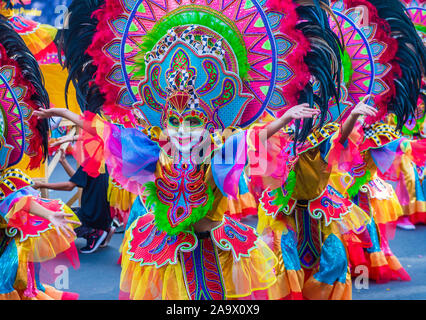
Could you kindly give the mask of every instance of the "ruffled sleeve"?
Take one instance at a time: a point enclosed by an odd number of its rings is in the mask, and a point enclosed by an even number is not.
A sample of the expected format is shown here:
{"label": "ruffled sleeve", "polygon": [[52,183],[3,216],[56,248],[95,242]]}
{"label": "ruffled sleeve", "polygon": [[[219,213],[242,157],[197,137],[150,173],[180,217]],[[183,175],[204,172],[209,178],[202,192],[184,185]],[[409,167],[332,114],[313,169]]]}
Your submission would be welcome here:
{"label": "ruffled sleeve", "polygon": [[142,194],[143,188],[143,184],[154,179],[154,175],[160,152],[160,148],[156,142],[152,140],[145,134],[138,129],[121,127],[107,122],[97,115],[86,111],[83,116],[85,129],[79,138],[75,154],[76,159],[89,175],[95,177],[104,170],[104,165],[106,165],[110,176],[114,179],[124,188],[131,193]]}
{"label": "ruffled sleeve", "polygon": [[241,131],[229,137],[220,149],[216,153],[212,161],[212,171],[215,182],[224,195],[236,199],[238,195],[239,183],[244,170],[246,170],[251,185],[255,186],[261,190],[267,187],[274,189],[280,187],[284,184],[291,169],[291,162],[289,154],[291,153],[290,142],[287,135],[282,132],[277,133],[268,139],[262,134],[265,133],[264,126],[256,126],[246,131]]}
{"label": "ruffled sleeve", "polygon": [[401,168],[404,157],[409,159],[412,162],[418,166],[424,166],[426,159],[426,140],[423,139],[419,140],[410,140],[406,138],[399,138],[379,148],[370,150],[371,155],[378,170],[378,174],[382,179],[394,181],[399,181],[401,177]]}
{"label": "ruffled sleeve", "polygon": [[31,200],[38,195],[36,190],[28,186],[17,191],[9,195],[3,200],[0,203],[0,213],[5,220],[8,224],[8,226],[16,228],[26,223],[27,219],[27,214],[29,210]]}
{"label": "ruffled sleeve", "polygon": [[[61,232],[58,232],[48,220],[34,215],[30,213],[31,202],[34,201],[48,210],[56,212],[64,212],[74,215],[68,219],[75,221],[79,221],[71,209],[65,205],[62,201],[56,200],[48,200],[39,198],[36,190],[30,187],[26,187],[7,196],[0,204],[0,209],[7,224],[9,234],[16,238],[18,246],[22,252],[26,254],[28,261],[35,262],[41,262],[53,259],[60,253],[65,253],[72,262],[78,261],[78,257],[71,255],[75,248],[74,243],[75,237],[71,235],[68,236]],[[68,225],[73,228],[76,226]]]}
{"label": "ruffled sleeve", "polygon": [[329,144],[329,151],[324,159],[328,163],[328,167],[331,172],[333,167],[340,171],[345,172],[349,172],[353,168],[360,165],[364,162],[359,149],[359,145],[363,142],[363,137],[362,128],[358,122],[354,129],[349,136],[346,142],[342,144],[340,141],[341,137],[341,129],[327,140],[325,145]]}
{"label": "ruffled sleeve", "polygon": [[404,153],[406,155],[418,166],[422,167],[425,165],[426,161],[426,139],[412,140],[404,139],[401,143],[401,149]]}
{"label": "ruffled sleeve", "polygon": [[289,136],[281,130],[276,133],[267,140],[266,135],[265,125],[261,126],[255,126],[248,130],[247,136],[248,154],[248,174],[251,180],[252,185],[261,190],[268,188],[273,189],[279,188],[286,183],[288,175],[293,168],[297,160],[292,151],[293,144]]}
{"label": "ruffled sleeve", "polygon": [[247,154],[246,131],[242,131],[230,136],[225,142],[219,150],[217,150],[212,160],[212,172],[216,185],[224,195],[236,199],[238,195],[238,185],[242,174],[247,162]]}

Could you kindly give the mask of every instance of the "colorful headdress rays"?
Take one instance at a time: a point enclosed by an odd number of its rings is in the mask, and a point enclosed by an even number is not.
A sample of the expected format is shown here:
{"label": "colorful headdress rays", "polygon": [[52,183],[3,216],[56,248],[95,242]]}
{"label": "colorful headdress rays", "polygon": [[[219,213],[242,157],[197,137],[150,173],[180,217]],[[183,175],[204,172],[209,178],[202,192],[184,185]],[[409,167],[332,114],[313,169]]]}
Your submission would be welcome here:
{"label": "colorful headdress rays", "polygon": [[139,108],[150,125],[164,127],[164,116],[171,109],[177,110],[181,114],[188,111],[201,112],[211,125],[211,129],[224,129],[238,124],[242,115],[252,98],[250,94],[243,93],[243,84],[238,75],[238,62],[229,45],[226,45],[224,40],[212,30],[199,26],[192,25],[188,26],[170,29],[167,35],[160,40],[153,49],[145,55],[146,75],[139,85],[139,93],[142,98],[143,103],[135,103],[134,106]]}
{"label": "colorful headdress rays", "polygon": [[39,166],[47,154],[47,137],[48,127],[47,120],[40,120],[32,116],[33,110],[49,107],[49,99],[46,91],[43,86],[43,80],[37,62],[26,46],[23,41],[7,21],[0,19],[0,100],[2,115],[2,134],[5,140],[4,148],[10,149],[9,158],[4,154],[0,157],[3,162],[0,165],[3,168],[17,164],[20,160],[24,152],[29,155],[31,159],[29,165],[31,169]]}
{"label": "colorful headdress rays", "polygon": [[411,19],[415,27],[424,43],[426,42],[426,2],[423,0],[402,0],[404,4],[406,7],[407,13]]}
{"label": "colorful headdress rays", "polygon": [[349,114],[352,108],[367,95],[372,95],[370,102],[374,102],[379,112],[375,119],[368,119],[374,122],[384,117],[387,112],[387,105],[394,95],[395,90],[394,85],[395,54],[397,49],[397,42],[391,36],[385,21],[378,16],[376,8],[366,0],[338,0],[332,2],[333,18],[330,18],[330,23],[334,32],[342,37],[345,46],[342,55],[343,69],[341,102],[339,110],[335,105],[330,107],[330,117],[338,121],[345,119]]}

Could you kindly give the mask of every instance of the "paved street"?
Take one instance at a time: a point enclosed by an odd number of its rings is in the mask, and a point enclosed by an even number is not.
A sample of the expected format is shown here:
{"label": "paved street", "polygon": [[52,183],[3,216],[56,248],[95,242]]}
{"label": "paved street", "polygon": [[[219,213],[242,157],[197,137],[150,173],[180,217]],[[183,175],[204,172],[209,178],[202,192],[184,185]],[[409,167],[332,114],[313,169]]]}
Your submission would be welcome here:
{"label": "paved street", "polygon": [[[358,300],[426,300],[426,226],[417,226],[416,231],[397,230],[394,240],[390,240],[391,249],[413,279],[409,282],[393,282],[385,284],[376,284],[370,280],[368,289],[357,290],[353,287],[353,299]],[[116,263],[119,257],[119,249],[124,234],[115,234],[108,247],[99,250],[92,254],[80,255],[80,268],[76,270],[70,270],[69,290],[80,294],[80,299],[87,300],[113,300],[118,299],[121,267]],[[49,182],[64,181],[66,176],[59,164]],[[75,193],[70,194],[65,192],[51,192],[50,197],[54,198],[59,197],[66,201]],[[85,240],[77,239],[77,248],[85,245]],[[249,224],[255,223],[252,219]]]}

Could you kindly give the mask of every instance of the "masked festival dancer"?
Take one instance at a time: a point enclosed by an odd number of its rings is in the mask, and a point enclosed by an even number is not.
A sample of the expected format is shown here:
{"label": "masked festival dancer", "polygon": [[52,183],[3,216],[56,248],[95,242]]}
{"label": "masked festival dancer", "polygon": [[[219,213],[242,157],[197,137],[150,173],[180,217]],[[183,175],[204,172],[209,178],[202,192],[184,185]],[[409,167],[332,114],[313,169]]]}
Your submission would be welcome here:
{"label": "masked festival dancer", "polygon": [[[260,146],[256,141],[261,134],[260,130],[241,130],[255,121],[266,110],[276,115],[277,119],[263,127],[269,139],[291,120],[295,119],[296,127],[302,129],[302,135],[294,135],[297,142],[305,140],[314,121],[308,119],[321,111],[305,107],[303,102],[327,104],[331,95],[336,94],[336,84],[338,43],[331,32],[327,34],[330,44],[323,40],[324,17],[315,15],[325,4],[285,1],[287,6],[281,6],[277,3],[248,3],[235,8],[215,3],[192,3],[161,7],[155,15],[156,24],[147,16],[151,10],[146,2],[98,1],[99,10],[91,17],[97,5],[75,0],[70,8],[69,30],[64,30],[64,49],[71,78],[87,99],[85,106],[90,106],[89,100],[98,97],[104,116],[123,125],[119,127],[87,113],[82,121],[63,110],[60,115],[71,119],[85,129],[86,135],[81,138],[93,147],[80,159],[88,172],[96,174],[105,162],[112,177],[129,191],[145,196],[148,213],[137,218],[127,231],[123,249],[121,289],[133,299],[197,299],[246,298],[275,284],[275,275],[272,271],[276,258],[251,228],[239,223],[225,215],[229,199],[237,199],[239,182],[246,165],[248,170],[249,186],[256,180],[266,183],[268,172],[278,172],[273,178],[281,185],[287,179],[287,136],[277,136],[283,152],[275,154],[261,153],[268,165],[267,172],[253,169],[247,159],[259,158],[259,152],[247,152],[247,145]],[[148,125],[142,131],[132,128],[136,122],[131,111],[133,107],[139,109]],[[319,82],[319,94],[314,94],[310,78],[314,72]],[[195,271],[201,272],[205,268],[215,268],[210,275],[216,279],[202,278]],[[247,19],[245,23],[234,22],[236,9]],[[149,253],[154,238],[162,243],[156,252]],[[333,53],[320,58],[322,45]],[[127,46],[120,48],[114,47],[118,38]],[[43,117],[55,115],[54,110],[38,114]],[[324,124],[326,113],[322,112],[318,127]],[[192,157],[195,150],[201,152],[196,163]],[[322,65],[317,63],[322,58],[333,62]],[[88,86],[83,85],[90,82],[90,71],[96,81]],[[82,30],[83,26],[95,32],[94,36]],[[212,164],[205,161],[212,151]],[[254,33],[260,40],[253,42]],[[210,148],[204,150],[201,141]],[[243,265],[247,267],[246,272],[241,273]],[[127,68],[116,68],[120,63]],[[84,71],[85,79],[78,77]],[[215,291],[209,291],[215,282]]]}

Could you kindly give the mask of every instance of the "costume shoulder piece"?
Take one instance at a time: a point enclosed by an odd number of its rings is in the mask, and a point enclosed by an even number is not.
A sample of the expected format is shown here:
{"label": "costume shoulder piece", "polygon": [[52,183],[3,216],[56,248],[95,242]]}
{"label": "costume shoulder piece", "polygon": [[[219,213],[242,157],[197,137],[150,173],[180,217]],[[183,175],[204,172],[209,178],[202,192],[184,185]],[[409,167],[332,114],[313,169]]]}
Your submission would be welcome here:
{"label": "costume shoulder piece", "polygon": [[29,177],[20,170],[18,169],[8,169],[3,174],[0,179],[0,201],[7,197],[13,193],[18,191],[26,187],[33,185],[33,182],[30,177]]}

